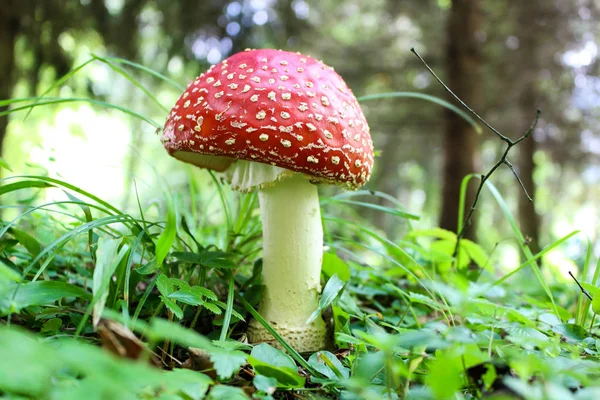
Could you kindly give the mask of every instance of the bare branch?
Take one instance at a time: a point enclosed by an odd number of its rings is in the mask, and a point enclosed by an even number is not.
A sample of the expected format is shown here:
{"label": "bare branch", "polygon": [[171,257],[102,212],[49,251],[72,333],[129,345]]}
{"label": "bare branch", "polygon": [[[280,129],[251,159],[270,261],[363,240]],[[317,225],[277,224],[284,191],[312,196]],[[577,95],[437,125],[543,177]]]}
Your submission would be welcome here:
{"label": "bare branch", "polygon": [[466,230],[471,224],[472,216],[478,204],[481,192],[486,182],[499,167],[504,164],[512,171],[529,201],[534,201],[529,195],[513,165],[508,161],[507,157],[511,149],[516,145],[525,139],[531,136],[537,125],[541,111],[537,110],[535,118],[531,126],[522,136],[515,140],[513,140],[502,134],[481,117],[457,96],[435,73],[413,47],[411,50],[425,66],[432,75],[455,100],[459,103],[471,114],[479,121],[503,141],[508,144],[500,160],[485,175],[481,175],[481,179],[472,204],[460,230],[457,235],[457,240],[453,255],[455,258],[457,256],[460,241],[464,236]]}

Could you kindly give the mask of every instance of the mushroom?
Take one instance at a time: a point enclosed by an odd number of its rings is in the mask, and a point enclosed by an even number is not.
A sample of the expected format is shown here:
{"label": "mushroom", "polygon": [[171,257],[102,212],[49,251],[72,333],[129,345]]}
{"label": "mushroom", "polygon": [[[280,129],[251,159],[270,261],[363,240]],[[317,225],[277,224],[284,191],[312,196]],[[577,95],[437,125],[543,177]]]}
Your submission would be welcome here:
{"label": "mushroom", "polygon": [[[323,250],[323,235],[318,194],[316,183],[336,184],[354,190],[368,181],[373,165],[373,147],[367,122],[355,97],[340,76],[330,67],[308,56],[279,50],[261,49],[238,53],[213,66],[190,84],[172,109],[164,126],[162,141],[169,154],[180,160],[205,168],[224,172],[233,189],[246,192],[258,189],[263,228],[263,282],[265,286],[259,312],[289,344],[301,352],[317,351],[326,347],[328,340],[324,321],[320,317],[307,325],[308,318],[317,308],[321,289],[320,278]],[[274,342],[273,337],[255,320],[249,323],[248,336],[251,342]]]}

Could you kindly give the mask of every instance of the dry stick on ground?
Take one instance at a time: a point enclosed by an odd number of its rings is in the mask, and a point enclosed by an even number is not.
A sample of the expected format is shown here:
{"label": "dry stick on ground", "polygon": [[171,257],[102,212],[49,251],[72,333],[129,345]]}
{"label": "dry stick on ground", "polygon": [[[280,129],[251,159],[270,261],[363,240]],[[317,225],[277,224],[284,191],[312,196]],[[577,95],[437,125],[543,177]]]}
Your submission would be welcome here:
{"label": "dry stick on ground", "polygon": [[502,134],[482,118],[457,96],[435,73],[413,47],[410,52],[413,52],[425,66],[432,75],[454,99],[479,121],[503,141],[508,144],[501,158],[490,170],[486,175],[482,174],[479,186],[477,190],[472,204],[460,230],[457,236],[456,244],[453,253],[453,258],[457,255],[460,241],[463,237],[467,228],[470,226],[472,217],[478,203],[481,192],[485,183],[498,168],[503,164],[507,166],[512,171],[529,201],[533,201],[529,195],[512,163],[507,158],[509,151],[516,145],[531,135],[537,124],[541,112],[538,108],[534,121],[526,133],[517,139],[513,140]]}

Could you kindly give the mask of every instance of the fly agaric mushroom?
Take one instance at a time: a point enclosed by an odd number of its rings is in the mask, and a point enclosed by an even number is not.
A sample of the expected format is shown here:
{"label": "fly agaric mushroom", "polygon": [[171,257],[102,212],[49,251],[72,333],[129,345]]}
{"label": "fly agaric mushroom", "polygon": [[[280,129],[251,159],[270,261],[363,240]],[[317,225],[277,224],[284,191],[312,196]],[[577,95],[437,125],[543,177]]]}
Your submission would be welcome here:
{"label": "fly agaric mushroom", "polygon": [[[355,97],[339,75],[330,67],[308,56],[279,50],[263,49],[238,53],[213,66],[189,85],[170,113],[164,127],[162,142],[171,156],[199,167],[225,172],[233,188],[245,192],[258,189],[263,228],[263,281],[265,289],[258,312],[299,352],[316,351],[326,347],[327,339],[325,323],[320,317],[307,325],[308,318],[318,306],[323,245],[323,235],[316,183],[334,183],[353,190],[361,186],[369,179],[373,164],[373,147],[368,125]],[[250,321],[248,336],[251,342],[274,342],[272,336],[256,321]]]}

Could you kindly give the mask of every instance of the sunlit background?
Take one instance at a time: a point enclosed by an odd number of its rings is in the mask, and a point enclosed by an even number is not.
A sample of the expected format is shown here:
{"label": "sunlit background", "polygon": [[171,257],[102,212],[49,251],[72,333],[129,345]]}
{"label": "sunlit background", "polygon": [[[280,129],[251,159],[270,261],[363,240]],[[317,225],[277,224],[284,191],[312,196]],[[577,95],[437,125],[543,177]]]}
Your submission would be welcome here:
{"label": "sunlit background", "polygon": [[[137,69],[127,69],[147,94],[120,72],[97,60],[86,65],[55,88],[56,80],[94,55],[122,57],[147,67],[184,86],[213,64],[242,49],[271,47],[307,53],[336,68],[357,96],[394,91],[420,92],[450,99],[409,49],[414,46],[443,80],[447,78],[448,0],[250,1],[84,0],[48,1],[31,4],[9,1],[0,6],[0,26],[17,20],[11,35],[0,35],[0,40],[14,40],[13,62],[2,62],[2,98],[43,95],[66,98],[90,98],[122,106],[162,124],[181,91],[166,82]],[[585,252],[586,238],[598,244],[600,173],[600,86],[598,52],[600,0],[534,0],[525,8],[520,1],[503,2],[484,0],[478,14],[480,29],[474,34],[481,51],[479,78],[474,75],[472,83],[482,93],[481,101],[470,105],[500,131],[513,139],[523,134],[532,122],[537,107],[544,112],[533,135],[535,146],[529,155],[517,145],[511,160],[520,174],[532,175],[535,187],[525,187],[535,198],[535,209],[539,219],[539,238],[531,238],[542,247],[578,228],[584,233],[547,259],[564,273]],[[38,174],[59,177],[125,209],[137,210],[136,194],[145,205],[160,199],[163,181],[171,190],[185,193],[190,177],[208,186],[208,176],[168,157],[152,125],[122,111],[83,101],[39,107],[0,118],[8,123],[1,152],[13,172],[3,171],[3,175]],[[408,212],[421,215],[420,227],[438,226],[441,214],[445,124],[448,111],[438,105],[414,97],[363,102],[379,156],[369,188],[389,193],[400,200]],[[486,189],[477,212],[477,239],[487,249],[502,254],[502,264],[513,268],[519,257],[509,226]],[[478,134],[477,173],[485,173],[498,160],[505,145],[488,130]],[[525,195],[509,169],[503,167],[491,178],[516,215]],[[405,230],[385,214],[371,213],[374,224],[395,239]],[[533,170],[521,162],[533,158]],[[62,196],[57,190],[47,196]]]}

